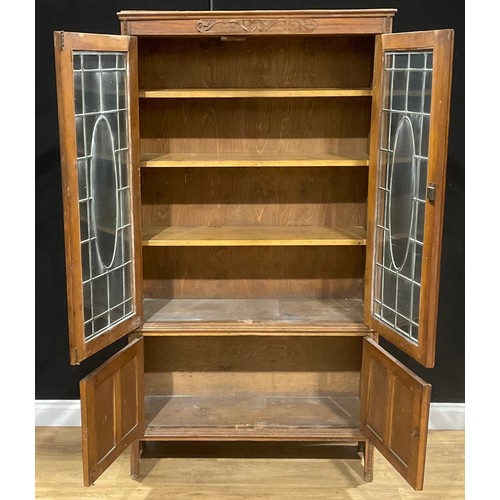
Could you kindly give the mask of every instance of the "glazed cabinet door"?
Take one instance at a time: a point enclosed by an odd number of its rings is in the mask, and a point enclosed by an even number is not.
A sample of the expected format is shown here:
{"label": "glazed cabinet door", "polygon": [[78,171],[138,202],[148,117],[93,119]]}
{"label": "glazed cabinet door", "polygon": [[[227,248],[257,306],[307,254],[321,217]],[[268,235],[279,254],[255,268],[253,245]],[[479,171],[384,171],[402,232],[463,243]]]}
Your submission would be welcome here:
{"label": "glazed cabinet door", "polygon": [[373,97],[368,212],[367,272],[365,283],[365,323],[378,333],[426,367],[434,366],[436,328],[445,184],[453,38],[453,30],[380,35],[377,39]]}
{"label": "glazed cabinet door", "polygon": [[143,386],[144,364],[143,338],[139,338],[128,345],[80,382],[82,425],[83,476],[85,486],[90,486],[143,431],[144,427],[144,390]]}
{"label": "glazed cabinet door", "polygon": [[431,387],[389,354],[371,339],[365,337],[363,347],[363,357],[361,373],[360,412],[362,432],[415,490],[421,490],[423,486]]}
{"label": "glazed cabinet door", "polygon": [[71,364],[77,363],[142,325],[141,258],[139,208],[138,86],[137,75],[137,39],[133,37],[54,32],[63,194],[70,356]]}

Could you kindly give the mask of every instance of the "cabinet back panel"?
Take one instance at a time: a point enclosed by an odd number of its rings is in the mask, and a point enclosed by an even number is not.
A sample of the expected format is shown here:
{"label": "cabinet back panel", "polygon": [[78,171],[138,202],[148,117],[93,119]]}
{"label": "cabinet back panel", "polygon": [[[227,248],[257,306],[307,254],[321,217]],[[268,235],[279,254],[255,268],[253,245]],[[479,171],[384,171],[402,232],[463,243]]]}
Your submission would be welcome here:
{"label": "cabinet back panel", "polygon": [[144,247],[143,257],[144,275],[144,296],[155,298],[362,298],[365,260],[365,248],[360,246],[340,247],[291,247]]}
{"label": "cabinet back panel", "polygon": [[294,167],[290,168],[146,168],[142,170],[142,198],[143,208],[142,219],[144,225],[175,226],[229,226],[248,225],[295,226],[306,225],[329,226],[366,226],[366,204],[368,173],[368,167],[312,167],[306,168]]}
{"label": "cabinet back panel", "polygon": [[160,88],[223,88],[256,87],[371,87],[373,68],[374,36],[303,37],[267,37],[251,38],[241,41],[223,41],[219,38],[139,38],[139,85],[141,89]]}
{"label": "cabinet back panel", "polygon": [[142,99],[140,103],[140,132],[142,153],[159,153],[262,154],[367,154],[371,112],[371,97],[350,98],[276,98],[198,99]]}
{"label": "cabinet back panel", "polygon": [[145,395],[237,395],[252,393],[289,395],[294,394],[325,395],[340,393],[357,393],[359,389],[359,372],[361,364],[361,338],[335,337],[316,338],[296,337],[235,337],[146,337],[145,342]]}

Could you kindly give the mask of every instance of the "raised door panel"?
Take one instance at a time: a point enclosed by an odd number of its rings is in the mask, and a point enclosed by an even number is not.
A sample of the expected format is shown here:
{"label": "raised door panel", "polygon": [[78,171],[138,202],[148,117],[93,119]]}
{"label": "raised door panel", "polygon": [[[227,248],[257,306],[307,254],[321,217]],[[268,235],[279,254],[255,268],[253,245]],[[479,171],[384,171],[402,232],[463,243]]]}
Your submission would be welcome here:
{"label": "raised door panel", "polygon": [[377,39],[373,98],[368,211],[367,256],[365,290],[365,323],[427,368],[434,365],[445,184],[453,38],[453,30],[380,35]]}
{"label": "raised door panel", "polygon": [[137,41],[135,37],[54,32],[62,175],[70,353],[70,362],[75,364],[130,332],[142,324],[142,315],[139,174],[137,53]]}
{"label": "raised door panel", "polygon": [[423,381],[369,338],[365,338],[363,348],[363,358],[361,376],[360,414],[362,431],[385,457],[415,490],[421,490],[423,486],[431,386]]}
{"label": "raised door panel", "polygon": [[144,429],[144,391],[143,387],[144,359],[143,338],[134,341],[111,358],[104,364],[80,382],[82,421],[82,443],[84,484],[89,487],[133,441],[137,439]]}

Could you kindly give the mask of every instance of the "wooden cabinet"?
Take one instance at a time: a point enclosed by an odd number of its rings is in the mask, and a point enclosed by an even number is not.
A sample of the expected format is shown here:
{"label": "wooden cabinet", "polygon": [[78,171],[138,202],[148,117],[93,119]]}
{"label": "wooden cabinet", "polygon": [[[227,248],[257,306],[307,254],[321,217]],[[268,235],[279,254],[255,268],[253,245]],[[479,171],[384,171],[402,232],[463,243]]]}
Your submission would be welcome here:
{"label": "wooden cabinet", "polygon": [[374,444],[416,490],[423,486],[430,387],[377,344],[379,334],[426,367],[434,363],[453,31],[390,34],[395,10],[178,12],[120,11],[121,36],[55,32],[65,226],[71,363],[77,363],[127,334],[131,343],[81,383],[85,485],[90,485],[127,446],[132,444],[132,476],[139,474],[140,442],[196,440],[265,441],[320,441],[352,443],[364,450],[365,479],[372,480]]}

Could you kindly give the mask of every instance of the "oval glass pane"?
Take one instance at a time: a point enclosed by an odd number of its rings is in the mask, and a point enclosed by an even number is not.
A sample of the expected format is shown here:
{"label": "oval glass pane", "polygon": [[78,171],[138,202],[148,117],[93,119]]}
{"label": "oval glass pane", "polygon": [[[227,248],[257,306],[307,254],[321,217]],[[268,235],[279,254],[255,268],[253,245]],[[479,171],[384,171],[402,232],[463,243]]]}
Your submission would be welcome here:
{"label": "oval glass pane", "polygon": [[401,269],[405,263],[408,253],[413,216],[414,180],[414,169],[415,143],[412,124],[408,116],[403,116],[398,124],[395,135],[394,149],[390,181],[389,230],[391,245],[390,245],[393,264],[396,269]]}
{"label": "oval glass pane", "polygon": [[116,250],[118,222],[118,208],[117,173],[115,161],[114,146],[111,128],[105,117],[100,117],[97,121],[93,130],[90,169],[90,181],[92,201],[91,205],[92,211],[93,227],[95,235],[97,256],[102,266],[108,268],[112,265]]}

